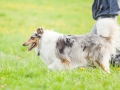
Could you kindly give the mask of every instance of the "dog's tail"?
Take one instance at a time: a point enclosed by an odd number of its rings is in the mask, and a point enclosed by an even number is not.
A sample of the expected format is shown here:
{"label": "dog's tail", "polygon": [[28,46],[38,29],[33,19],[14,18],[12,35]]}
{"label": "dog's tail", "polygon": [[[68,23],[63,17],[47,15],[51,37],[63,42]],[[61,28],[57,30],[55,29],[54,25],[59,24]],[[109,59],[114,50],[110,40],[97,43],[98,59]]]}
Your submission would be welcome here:
{"label": "dog's tail", "polygon": [[110,53],[114,55],[116,52],[116,50],[120,50],[120,27],[118,25],[116,20],[111,18],[106,18],[98,20],[98,22],[96,24],[97,31],[97,35],[98,35],[106,40],[106,44],[105,42],[106,46],[107,49],[108,47],[110,52],[112,52]]}

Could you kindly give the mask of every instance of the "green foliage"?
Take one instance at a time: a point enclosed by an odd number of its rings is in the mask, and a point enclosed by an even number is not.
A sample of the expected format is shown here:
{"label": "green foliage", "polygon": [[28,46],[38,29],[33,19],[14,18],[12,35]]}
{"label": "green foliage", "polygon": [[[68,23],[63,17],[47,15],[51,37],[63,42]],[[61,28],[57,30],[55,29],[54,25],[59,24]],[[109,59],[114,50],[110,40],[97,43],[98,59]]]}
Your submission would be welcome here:
{"label": "green foliage", "polygon": [[117,67],[115,68],[111,67],[111,74],[109,75],[103,72],[100,68],[96,69],[90,68],[82,68],[69,71],[57,71],[53,72],[48,70],[47,67],[35,53],[34,50],[30,52],[27,51],[27,46],[26,48],[21,45],[29,38],[29,36],[39,27],[43,27],[46,29],[53,29],[58,32],[66,34],[82,34],[89,33],[91,29],[95,22],[92,18],[91,10],[92,6],[93,0],[1,0],[0,3],[0,89],[5,90],[114,90],[119,90],[120,88],[120,79],[119,81],[120,75],[120,71]]}

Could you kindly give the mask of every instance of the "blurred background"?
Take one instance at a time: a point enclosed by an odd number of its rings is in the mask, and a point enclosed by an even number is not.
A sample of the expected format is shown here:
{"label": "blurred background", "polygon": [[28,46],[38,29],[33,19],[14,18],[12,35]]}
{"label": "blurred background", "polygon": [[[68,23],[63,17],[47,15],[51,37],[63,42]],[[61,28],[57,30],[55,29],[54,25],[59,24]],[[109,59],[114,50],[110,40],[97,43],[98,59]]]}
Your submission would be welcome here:
{"label": "blurred background", "polygon": [[44,27],[44,29],[47,29],[54,30],[61,33],[68,34],[83,34],[87,33],[91,30],[94,23],[95,22],[92,17],[91,11],[93,0],[1,0],[0,3],[0,51],[6,53],[10,53],[12,50],[12,53],[21,55],[20,54],[19,52],[24,52],[24,50],[26,50],[22,45],[23,42],[27,40],[32,33],[39,27]]}
{"label": "blurred background", "polygon": [[0,3],[0,51],[7,53],[9,53],[11,49],[12,49],[15,54],[17,52],[13,50],[22,51],[24,51],[24,47],[23,49],[22,44],[38,27],[44,27],[44,29],[51,29],[61,33],[68,34],[82,34],[89,33],[93,26],[95,22],[92,17],[91,8],[92,8],[93,0],[1,0]]}
{"label": "blurred background", "polygon": [[[111,76],[104,76],[99,69],[97,71],[97,69],[93,71],[89,69],[87,70],[89,71],[84,70],[79,72],[78,70],[71,72],[66,73],[54,72],[49,72],[46,65],[37,56],[34,51],[28,52],[28,47],[23,47],[22,45],[25,41],[29,39],[30,35],[39,27],[44,27],[44,29],[47,29],[54,30],[60,33],[67,34],[85,34],[90,32],[95,22],[92,17],[92,5],[94,0],[0,0],[0,89],[6,88],[4,89],[7,90],[40,90],[39,88],[51,90],[70,90],[72,87],[72,90],[79,90],[79,87],[83,88],[80,90],[108,90],[109,86],[109,90],[113,90],[113,89],[117,88],[116,90],[120,88],[119,82],[120,75],[120,73],[118,78],[118,74],[114,74]],[[120,17],[118,17],[118,22],[120,21]]]}

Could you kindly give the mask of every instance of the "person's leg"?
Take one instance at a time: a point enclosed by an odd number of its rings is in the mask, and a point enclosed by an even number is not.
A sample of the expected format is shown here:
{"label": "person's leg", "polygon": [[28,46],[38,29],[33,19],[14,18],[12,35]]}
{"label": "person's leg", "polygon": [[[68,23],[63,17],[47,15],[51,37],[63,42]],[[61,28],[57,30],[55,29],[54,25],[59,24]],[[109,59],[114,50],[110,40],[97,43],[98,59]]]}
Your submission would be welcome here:
{"label": "person's leg", "polygon": [[97,34],[96,23],[95,23],[90,33],[95,34]]}

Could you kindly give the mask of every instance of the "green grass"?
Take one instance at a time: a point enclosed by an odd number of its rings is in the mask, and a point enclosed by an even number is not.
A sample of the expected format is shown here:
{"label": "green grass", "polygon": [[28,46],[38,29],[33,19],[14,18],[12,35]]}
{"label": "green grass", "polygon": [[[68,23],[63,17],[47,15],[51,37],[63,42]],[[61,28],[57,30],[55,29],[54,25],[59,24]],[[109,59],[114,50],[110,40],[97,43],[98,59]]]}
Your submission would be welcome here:
{"label": "green grass", "polygon": [[[27,51],[27,46],[26,48],[22,46],[22,45],[36,29],[36,28],[40,27],[44,27],[46,29],[53,29],[58,32],[68,34],[84,34],[90,32],[91,29],[95,22],[92,18],[91,8],[92,6],[93,0],[1,0],[0,3],[0,89],[3,90],[119,90],[120,88],[120,69],[119,71],[117,67],[113,68],[111,65],[111,74],[109,75],[105,73],[99,67],[98,69],[86,68],[84,70],[80,69],[77,69],[69,71],[57,71],[53,72],[48,70],[47,67],[35,53],[34,50],[30,52]],[[117,21],[120,21],[119,17]]]}

